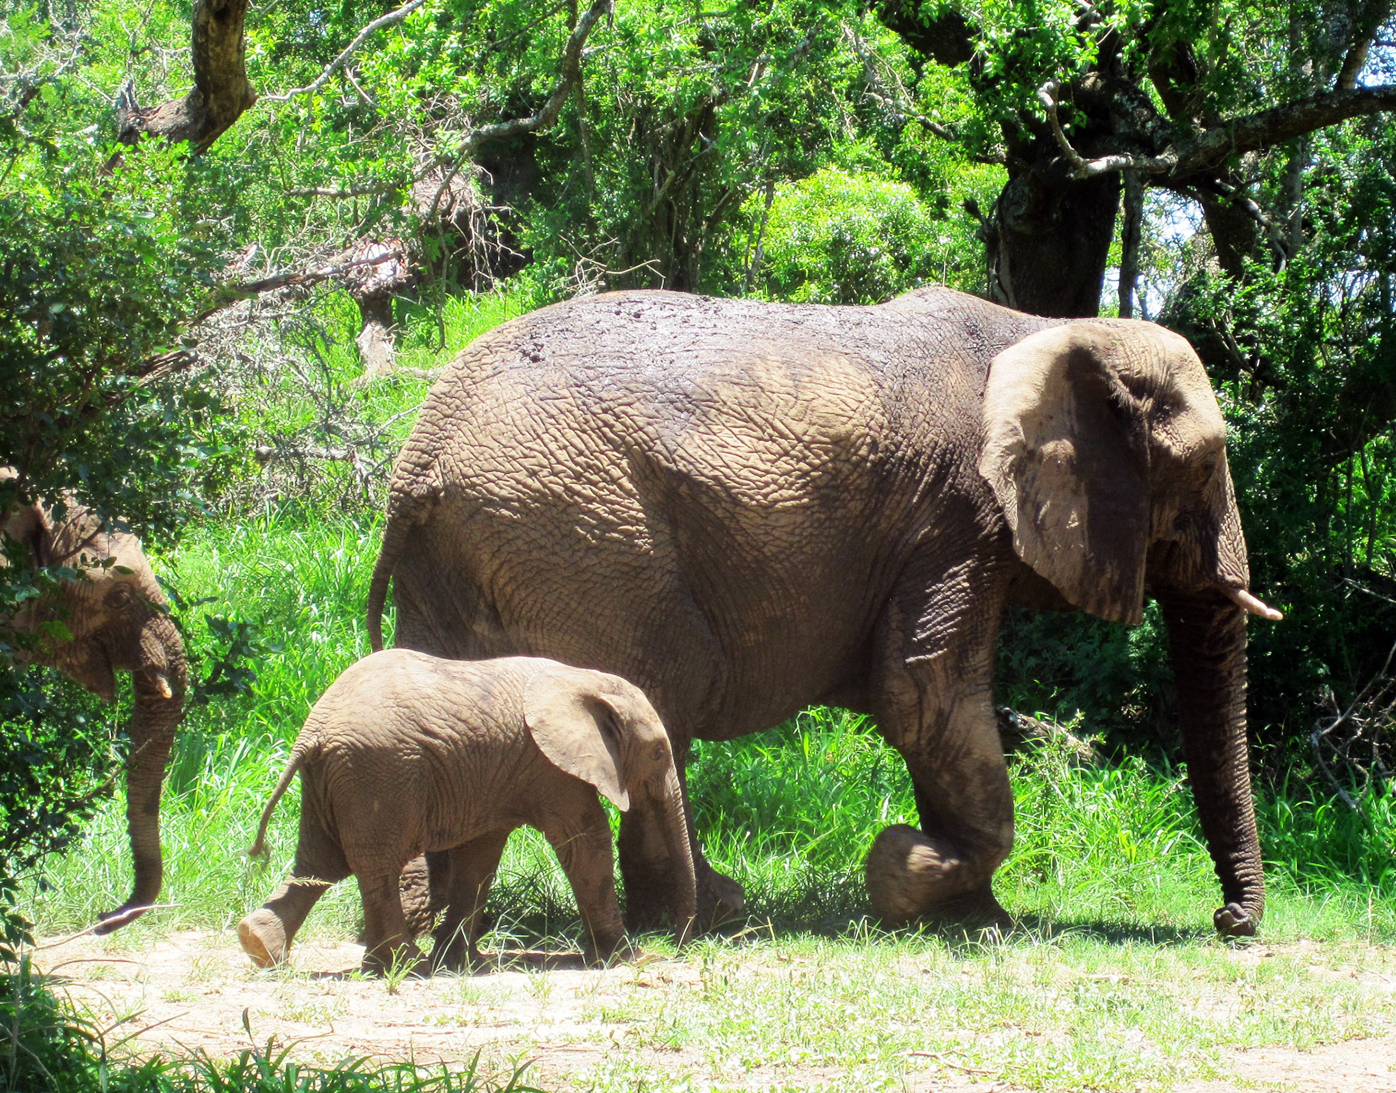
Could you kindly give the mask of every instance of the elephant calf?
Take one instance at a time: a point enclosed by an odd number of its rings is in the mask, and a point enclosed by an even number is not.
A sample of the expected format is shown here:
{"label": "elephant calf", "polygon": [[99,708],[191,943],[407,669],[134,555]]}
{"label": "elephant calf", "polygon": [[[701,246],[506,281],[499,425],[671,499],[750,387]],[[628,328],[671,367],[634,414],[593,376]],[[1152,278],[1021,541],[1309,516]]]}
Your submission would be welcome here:
{"label": "elephant calf", "polygon": [[590,961],[605,961],[625,937],[614,884],[610,826],[595,791],[626,811],[633,796],[655,808],[676,870],[672,911],[677,936],[682,940],[695,914],[695,882],[683,801],[668,735],[645,695],[622,678],[527,656],[466,663],[395,648],[368,656],[341,674],[310,712],[278,785],[264,810],[252,854],[261,855],[271,815],[297,769],[302,773],[302,803],[298,849],[291,875],[261,908],[242,919],[237,930],[244,949],[260,967],[280,963],[308,912],[327,887],[352,873],[357,877],[365,914],[365,971],[381,973],[397,961],[417,957],[399,902],[398,873],[415,856],[426,853],[432,886],[447,892],[446,912],[434,935],[433,967],[478,966],[481,911],[509,833],[525,823],[543,831],[556,852],[579,904]]}

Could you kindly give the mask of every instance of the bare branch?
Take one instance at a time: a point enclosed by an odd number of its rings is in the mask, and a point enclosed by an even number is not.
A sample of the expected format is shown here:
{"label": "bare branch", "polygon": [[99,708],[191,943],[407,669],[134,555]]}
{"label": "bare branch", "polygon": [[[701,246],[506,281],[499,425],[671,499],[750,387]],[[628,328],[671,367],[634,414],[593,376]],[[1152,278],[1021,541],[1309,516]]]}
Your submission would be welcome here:
{"label": "bare branch", "polygon": [[462,162],[487,141],[510,138],[550,127],[556,120],[579,75],[582,49],[594,24],[611,10],[612,0],[593,0],[591,6],[578,20],[564,49],[561,65],[561,72],[548,99],[540,110],[531,117],[489,124],[475,129],[460,142],[455,159],[457,163]]}
{"label": "bare branch", "polygon": [[217,286],[213,292],[209,306],[191,319],[188,325],[192,327],[213,315],[244,300],[252,299],[264,293],[286,288],[310,286],[342,275],[352,268],[394,261],[396,256],[390,252],[352,261],[324,266],[317,269],[278,274],[251,282],[232,282]]}
{"label": "bare branch", "polygon": [[1260,150],[1316,130],[1356,117],[1396,110],[1396,83],[1376,86],[1325,92],[1214,126],[1195,138],[1183,142],[1178,146],[1176,175],[1214,168],[1230,155]]}
{"label": "bare branch", "polygon": [[316,79],[306,86],[292,89],[281,94],[265,97],[268,102],[283,102],[300,95],[313,95],[322,89],[334,75],[372,34],[385,27],[401,23],[414,11],[423,5],[427,0],[411,0],[406,4],[382,16],[363,27],[347,47],[328,65]]}
{"label": "bare branch", "polygon": [[1045,106],[1054,137],[1072,167],[1072,176],[1081,180],[1113,172],[1129,170],[1152,174],[1167,173],[1176,166],[1177,157],[1169,151],[1158,157],[1144,157],[1120,153],[1086,161],[1071,144],[1061,125],[1058,113],[1057,98],[1060,87],[1058,80],[1050,80],[1038,89],[1038,98]]}

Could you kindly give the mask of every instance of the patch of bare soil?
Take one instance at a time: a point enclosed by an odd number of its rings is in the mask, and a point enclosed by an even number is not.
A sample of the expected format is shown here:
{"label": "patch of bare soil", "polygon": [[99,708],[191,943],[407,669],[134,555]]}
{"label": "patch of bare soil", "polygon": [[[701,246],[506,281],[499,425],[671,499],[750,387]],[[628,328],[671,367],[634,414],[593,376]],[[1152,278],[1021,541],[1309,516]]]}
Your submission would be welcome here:
{"label": "patch of bare soil", "polygon": [[[405,980],[395,987],[355,976],[362,950],[351,943],[298,942],[291,973],[254,970],[231,933],[177,932],[137,949],[119,940],[84,937],[38,948],[33,964],[50,982],[110,1028],[106,1041],[142,1055],[203,1053],[226,1058],[253,1047],[329,1066],[348,1057],[460,1065],[480,1054],[482,1072],[504,1077],[526,1062],[529,1082],[556,1091],[590,1089],[588,1074],[618,1052],[636,1052],[636,1065],[648,1073],[710,1073],[702,1048],[636,1048],[627,1003],[657,989],[679,995],[702,990],[700,968],[682,960],[648,959],[604,970],[585,969],[579,957],[522,951],[488,974]],[[1179,1087],[1180,1093],[1224,1093],[1263,1090],[1273,1093],[1396,1093],[1396,1032],[1382,1037],[1320,1047],[1310,1052],[1273,1048],[1231,1052],[1225,1081],[1195,1081]],[[910,1058],[902,1088],[913,1093],[1009,1093],[1020,1088],[946,1057]],[[837,1087],[837,1077],[814,1068],[766,1074],[757,1066],[742,1079],[745,1089]],[[730,1080],[712,1073],[722,1088],[735,1088]]]}

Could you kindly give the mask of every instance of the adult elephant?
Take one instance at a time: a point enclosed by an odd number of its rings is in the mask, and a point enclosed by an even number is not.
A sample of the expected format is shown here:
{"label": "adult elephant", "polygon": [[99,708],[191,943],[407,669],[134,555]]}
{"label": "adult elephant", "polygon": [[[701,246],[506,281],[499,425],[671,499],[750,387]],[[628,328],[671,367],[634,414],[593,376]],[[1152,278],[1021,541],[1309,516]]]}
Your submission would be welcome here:
{"label": "adult elephant", "polygon": [[[372,578],[367,617],[375,649],[389,580],[395,585],[397,644],[454,658],[534,653],[628,677],[650,695],[682,758],[692,738],[725,739],[768,728],[816,701],[867,712],[908,764],[922,828],[891,827],[876,840],[866,865],[873,909],[893,923],[930,911],[1007,921],[989,886],[1013,839],[1012,799],[991,702],[993,657],[1001,613],[1008,600],[1138,623],[1146,590],[1160,601],[1169,631],[1191,784],[1226,902],[1214,919],[1223,934],[1253,934],[1263,911],[1263,879],[1249,780],[1245,709],[1246,611],[1279,617],[1249,593],[1247,557],[1224,451],[1224,423],[1204,369],[1184,339],[1143,321],[1045,321],[945,289],[921,289],[876,307],[791,306],[648,291],[608,294],[550,306],[506,324],[461,352],[431,391],[393,472],[383,548]],[[620,849],[633,918],[651,914],[663,851],[627,816]],[[711,870],[694,845],[703,909],[741,907],[741,887]]]}
{"label": "adult elephant", "polygon": [[181,719],[187,679],[184,646],[138,539],[129,531],[105,522],[94,512],[65,496],[61,517],[42,501],[20,498],[22,483],[13,468],[0,467],[0,509],[0,538],[16,545],[21,563],[37,569],[69,568],[74,572],[0,622],[0,631],[32,636],[32,645],[19,651],[19,658],[49,665],[109,703],[114,698],[116,670],[132,673],[136,705],[129,731],[132,744],[127,769],[127,818],[135,875],[131,897],[120,907],[101,915],[103,923],[96,932],[105,934],[135,919],[157,898],[163,878],[159,834],[159,805],[165,769],[177,725]]}

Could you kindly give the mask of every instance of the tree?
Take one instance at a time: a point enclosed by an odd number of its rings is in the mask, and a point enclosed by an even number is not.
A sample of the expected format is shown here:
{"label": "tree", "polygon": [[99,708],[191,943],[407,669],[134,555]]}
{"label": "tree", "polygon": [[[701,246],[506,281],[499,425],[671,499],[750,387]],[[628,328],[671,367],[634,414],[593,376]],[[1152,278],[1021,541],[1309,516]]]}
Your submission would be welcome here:
{"label": "tree", "polygon": [[[1275,149],[1287,160],[1301,159],[1306,135],[1351,119],[1396,109],[1396,84],[1358,84],[1380,30],[1392,21],[1389,1],[1264,5],[1242,0],[1160,0],[1095,4],[1055,1],[1026,5],[883,0],[878,12],[927,62],[961,69],[989,124],[964,136],[982,153],[1000,157],[1009,176],[986,224],[993,298],[1032,313],[1066,316],[1096,315],[1123,191],[1128,230],[1136,235],[1143,188],[1163,188],[1199,203],[1221,267],[1237,277],[1260,245],[1286,246],[1279,223],[1258,206],[1260,156]],[[1132,311],[1131,261],[1122,262],[1121,310]]]}

